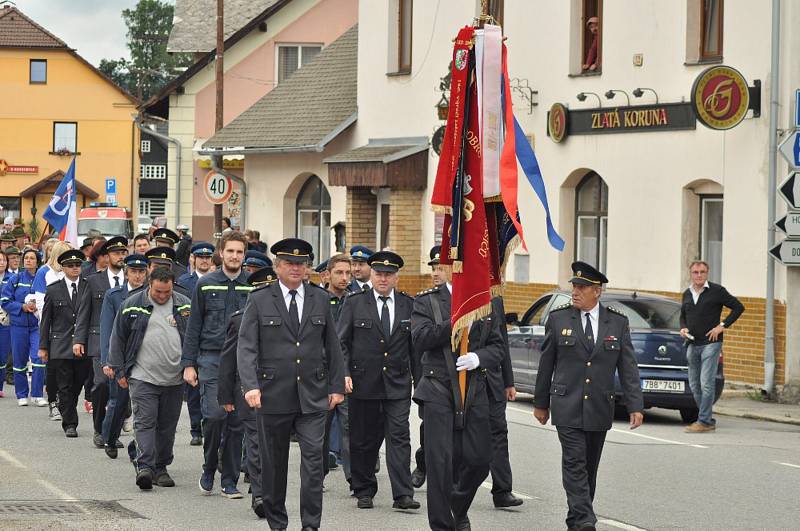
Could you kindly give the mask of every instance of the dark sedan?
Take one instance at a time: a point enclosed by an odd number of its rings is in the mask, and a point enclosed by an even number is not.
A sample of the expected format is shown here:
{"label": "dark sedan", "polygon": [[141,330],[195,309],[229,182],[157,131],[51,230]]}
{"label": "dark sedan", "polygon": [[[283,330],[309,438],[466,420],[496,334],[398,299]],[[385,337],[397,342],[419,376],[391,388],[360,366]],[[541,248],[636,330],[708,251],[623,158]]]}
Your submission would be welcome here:
{"label": "dark sedan", "polygon": [[[632,342],[637,357],[645,408],[657,407],[680,410],[681,418],[686,422],[696,421],[698,411],[689,387],[685,343],[679,332],[680,303],[668,298],[654,295],[609,290],[602,293],[601,302],[616,307],[629,318]],[[509,343],[516,388],[522,392],[533,393],[545,331],[545,324],[552,309],[572,302],[569,292],[555,291],[540,297],[525,313],[521,318],[514,314],[507,314]],[[715,402],[719,397],[724,386],[723,365],[721,357],[716,378]],[[619,398],[622,393],[617,380],[616,394]]]}

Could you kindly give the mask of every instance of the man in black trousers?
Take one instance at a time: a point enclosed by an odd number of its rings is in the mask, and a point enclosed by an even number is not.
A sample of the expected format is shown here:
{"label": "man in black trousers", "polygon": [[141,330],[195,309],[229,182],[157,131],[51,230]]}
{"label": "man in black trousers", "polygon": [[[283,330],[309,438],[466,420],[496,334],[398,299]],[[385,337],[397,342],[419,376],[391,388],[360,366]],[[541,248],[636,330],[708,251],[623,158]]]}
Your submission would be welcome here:
{"label": "man in black trousers", "polygon": [[413,304],[412,298],[396,290],[399,269],[403,267],[403,259],[394,252],[382,251],[370,255],[371,287],[350,295],[343,304],[338,326],[345,363],[345,386],[350,395],[350,450],[352,485],[360,509],[373,508],[373,499],[378,489],[375,467],[381,445],[386,439],[386,461],[392,488],[393,508],[416,509],[421,505],[413,499],[414,488],[411,482],[410,465],[410,429],[409,422],[413,352],[410,330],[410,321]]}
{"label": "man in black trousers", "polygon": [[615,375],[617,371],[630,417],[630,428],[635,429],[643,423],[643,401],[637,362],[631,341],[628,320],[618,309],[599,303],[603,285],[609,280],[592,266],[583,262],[573,262],[572,303],[551,310],[547,321],[535,389],[534,416],[542,424],[546,424],[552,411],[552,424],[556,427],[562,450],[562,478],[568,505],[567,526],[570,531],[594,531],[597,519],[593,509],[597,472],[607,431],[611,428],[615,406]]}
{"label": "man in black trousers", "polygon": [[323,455],[326,413],[344,399],[344,376],[341,349],[330,308],[330,297],[323,289],[303,282],[312,248],[307,241],[292,238],[279,241],[270,250],[275,255],[274,268],[279,281],[252,293],[245,310],[240,329],[237,357],[239,375],[247,403],[258,410],[259,445],[263,474],[263,506],[271,529],[287,529],[288,517],[285,504],[290,432],[294,429],[300,446],[301,458],[300,470],[301,480],[300,505],[302,531],[319,529],[322,515]]}
{"label": "man in black trousers", "polygon": [[[494,367],[500,364],[504,353],[503,341],[496,319],[490,316],[473,323],[469,333],[469,353],[460,357],[451,349],[451,297],[449,272],[445,283],[419,294],[415,300],[411,323],[412,336],[415,348],[422,350],[422,378],[414,394],[414,402],[422,402],[425,428],[425,442],[424,446],[427,477],[427,503],[429,526],[435,531],[470,530],[471,526],[467,513],[477,490],[488,475],[492,454],[492,444],[485,368]],[[467,370],[466,414],[462,414],[458,371]]]}
{"label": "man in black trousers", "polygon": [[80,297],[87,288],[87,283],[80,278],[81,266],[86,256],[79,250],[66,250],[57,259],[64,273],[63,278],[47,286],[40,324],[39,357],[55,371],[56,383],[58,391],[58,405],[65,437],[76,438],[79,419],[77,412],[77,403],[81,388],[92,369],[91,360],[84,355],[75,355],[72,342]]}

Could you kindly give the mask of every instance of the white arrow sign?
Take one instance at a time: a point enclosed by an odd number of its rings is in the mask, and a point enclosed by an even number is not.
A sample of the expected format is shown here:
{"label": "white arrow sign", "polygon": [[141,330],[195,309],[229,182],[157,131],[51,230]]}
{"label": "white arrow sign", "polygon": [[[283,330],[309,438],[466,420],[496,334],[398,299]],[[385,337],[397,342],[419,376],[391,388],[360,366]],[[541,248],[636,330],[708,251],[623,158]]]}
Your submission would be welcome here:
{"label": "white arrow sign", "polygon": [[786,201],[791,209],[800,209],[800,173],[796,172],[792,172],[779,186],[778,191],[780,194]]}
{"label": "white arrow sign", "polygon": [[775,226],[783,232],[790,238],[800,238],[800,212],[790,212],[775,222]]}
{"label": "white arrow sign", "polygon": [[787,137],[779,146],[778,150],[782,156],[793,170],[800,169],[800,132],[796,131],[792,131]]}
{"label": "white arrow sign", "polygon": [[800,241],[790,240],[784,240],[768,251],[770,255],[785,265],[792,266],[800,265]]}

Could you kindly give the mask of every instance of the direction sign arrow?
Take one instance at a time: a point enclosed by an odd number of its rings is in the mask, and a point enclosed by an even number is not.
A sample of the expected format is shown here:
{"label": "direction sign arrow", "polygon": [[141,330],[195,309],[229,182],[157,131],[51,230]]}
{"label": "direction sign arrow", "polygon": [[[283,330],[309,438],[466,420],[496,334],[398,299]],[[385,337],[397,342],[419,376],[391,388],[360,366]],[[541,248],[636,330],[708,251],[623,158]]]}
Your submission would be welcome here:
{"label": "direction sign arrow", "polygon": [[800,212],[790,212],[775,222],[775,226],[783,232],[790,238],[800,238]]}
{"label": "direction sign arrow", "polygon": [[796,172],[792,172],[779,186],[778,191],[792,209],[800,209],[800,173]]}
{"label": "direction sign arrow", "polygon": [[787,137],[779,146],[778,150],[782,156],[788,163],[792,169],[800,169],[800,132],[796,131],[792,131]]}
{"label": "direction sign arrow", "polygon": [[800,241],[790,240],[783,240],[771,249],[769,251],[770,255],[785,265],[790,266],[800,265]]}

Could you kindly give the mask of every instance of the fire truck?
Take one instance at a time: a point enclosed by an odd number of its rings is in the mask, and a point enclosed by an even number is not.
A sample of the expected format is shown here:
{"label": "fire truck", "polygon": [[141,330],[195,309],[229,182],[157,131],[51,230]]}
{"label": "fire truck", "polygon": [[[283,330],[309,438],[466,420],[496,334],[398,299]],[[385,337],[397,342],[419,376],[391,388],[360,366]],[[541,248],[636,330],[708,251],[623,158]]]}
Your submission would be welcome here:
{"label": "fire truck", "polygon": [[118,235],[124,236],[130,239],[134,237],[133,228],[133,223],[131,211],[127,208],[114,206],[107,203],[90,203],[90,207],[82,208],[78,217],[78,236],[80,241],[88,235],[90,229],[94,229],[100,232],[106,238]]}

